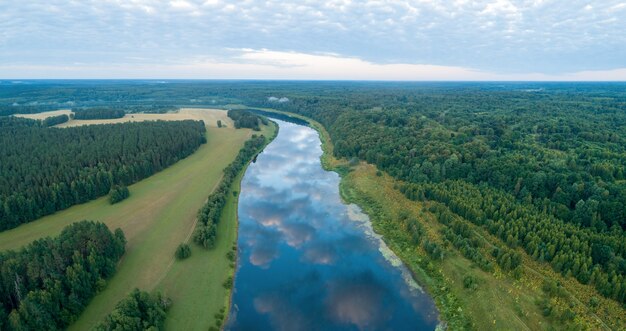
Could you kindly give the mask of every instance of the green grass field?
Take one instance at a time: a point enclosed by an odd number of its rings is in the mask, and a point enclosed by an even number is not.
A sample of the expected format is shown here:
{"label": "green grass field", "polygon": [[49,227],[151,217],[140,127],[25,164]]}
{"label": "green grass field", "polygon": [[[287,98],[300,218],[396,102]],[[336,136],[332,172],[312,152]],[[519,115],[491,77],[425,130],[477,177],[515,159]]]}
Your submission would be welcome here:
{"label": "green grass field", "polygon": [[[238,220],[237,211],[241,180],[245,171],[245,167],[232,184],[231,191],[237,191],[237,197],[230,193],[218,225],[218,234],[215,247],[209,250],[204,249],[198,245],[192,244],[192,256],[184,260],[176,260],[164,279],[158,284],[157,289],[171,298],[174,303],[168,312],[165,326],[165,330],[207,330],[210,326],[215,325],[215,316],[223,307],[227,316],[229,306],[231,290],[223,286],[224,281],[230,276],[234,276],[234,263],[226,258],[226,253],[236,247]],[[263,127],[261,133],[268,137],[272,137],[275,130],[275,125]]]}
{"label": "green grass field", "polygon": [[[236,243],[237,235],[237,209],[238,199],[230,194],[218,225],[218,235],[215,248],[208,250],[192,243],[192,255],[184,260],[176,260],[163,280],[158,285],[156,289],[172,299],[173,304],[167,314],[165,330],[207,330],[211,325],[215,325],[215,319],[214,315],[227,306],[230,296],[230,290],[223,286],[224,281],[234,273],[233,263],[226,258],[226,253],[231,250]],[[233,185],[233,190],[239,191],[241,174]]]}
{"label": "green grass field", "polygon": [[[208,128],[207,137],[208,142],[187,158],[160,172],[129,187],[132,196],[122,202],[111,206],[105,197],[53,214],[11,230],[0,233],[0,250],[16,249],[41,237],[57,235],[67,224],[85,219],[102,221],[112,229],[119,227],[125,232],[128,241],[126,253],[121,260],[116,273],[109,281],[105,290],[96,296],[81,316],[69,329],[76,330],[89,330],[114,308],[115,304],[135,287],[145,290],[152,290],[162,281],[167,281],[168,272],[176,272],[180,267],[174,264],[174,252],[177,246],[188,239],[194,227],[197,212],[222,176],[222,171],[234,158],[245,141],[251,134],[251,130],[244,129],[238,130],[227,128]],[[197,260],[198,275],[211,268],[210,254],[204,261],[198,249],[194,249],[195,256],[184,262],[191,264]],[[228,226],[234,238],[237,229],[233,223],[223,222],[219,231],[224,232]],[[206,293],[206,289],[196,285],[192,290]],[[166,285],[165,290],[176,287]],[[180,297],[172,293],[166,293],[174,297]],[[181,282],[192,284],[181,278]],[[225,273],[232,272],[226,267]]]}

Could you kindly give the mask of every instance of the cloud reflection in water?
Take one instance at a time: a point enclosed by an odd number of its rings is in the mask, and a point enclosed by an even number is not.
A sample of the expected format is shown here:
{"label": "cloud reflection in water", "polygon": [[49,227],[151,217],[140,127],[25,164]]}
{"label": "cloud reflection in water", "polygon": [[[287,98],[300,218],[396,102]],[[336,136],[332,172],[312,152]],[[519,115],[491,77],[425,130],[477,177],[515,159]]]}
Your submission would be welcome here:
{"label": "cloud reflection in water", "polygon": [[410,290],[398,269],[392,266],[379,252],[377,242],[365,234],[362,227],[350,219],[347,207],[341,203],[338,188],[339,178],[336,173],[323,171],[319,158],[322,153],[317,133],[309,128],[280,121],[279,135],[247,170],[242,184],[239,207],[240,228],[239,233],[240,255],[233,300],[238,309],[236,319],[233,315],[227,327],[234,330],[340,330],[379,330],[388,328],[394,330],[435,329],[437,315],[431,299],[425,294]]}

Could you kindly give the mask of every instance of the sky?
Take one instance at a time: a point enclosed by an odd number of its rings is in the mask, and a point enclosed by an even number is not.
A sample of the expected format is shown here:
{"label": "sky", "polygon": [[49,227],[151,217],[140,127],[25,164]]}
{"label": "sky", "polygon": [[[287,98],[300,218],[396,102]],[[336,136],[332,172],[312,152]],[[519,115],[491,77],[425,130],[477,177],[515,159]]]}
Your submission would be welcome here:
{"label": "sky", "polygon": [[307,79],[391,80],[626,80],[626,1],[605,0],[591,1],[567,0],[423,0],[365,1],[343,0],[297,1],[145,0],[0,0],[0,79],[60,78]]}

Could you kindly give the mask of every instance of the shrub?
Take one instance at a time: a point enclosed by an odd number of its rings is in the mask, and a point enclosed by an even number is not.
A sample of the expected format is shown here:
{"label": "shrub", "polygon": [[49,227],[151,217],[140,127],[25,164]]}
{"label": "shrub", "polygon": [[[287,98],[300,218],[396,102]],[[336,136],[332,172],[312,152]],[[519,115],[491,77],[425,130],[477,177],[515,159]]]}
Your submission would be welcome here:
{"label": "shrub", "polygon": [[130,194],[128,188],[125,186],[113,186],[109,193],[109,200],[110,204],[114,204],[119,202],[128,198]]}
{"label": "shrub", "polygon": [[136,289],[128,296],[117,304],[115,310],[105,318],[103,322],[97,325],[95,329],[99,331],[128,330],[158,330],[162,329],[166,316],[166,312],[171,304],[170,299],[158,293],[152,294]]}
{"label": "shrub", "polygon": [[188,258],[191,254],[191,249],[189,245],[185,243],[181,243],[177,248],[175,253],[175,257],[180,260],[182,260]]}

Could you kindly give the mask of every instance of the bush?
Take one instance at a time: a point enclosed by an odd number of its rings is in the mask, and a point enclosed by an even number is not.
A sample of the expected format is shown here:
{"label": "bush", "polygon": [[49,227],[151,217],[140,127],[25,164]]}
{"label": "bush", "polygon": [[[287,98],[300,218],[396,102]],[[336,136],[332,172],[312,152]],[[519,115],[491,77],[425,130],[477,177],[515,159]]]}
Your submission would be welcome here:
{"label": "bush", "polygon": [[225,281],[223,284],[224,288],[229,289],[231,289],[233,285],[233,276],[229,276]]}
{"label": "bush", "polygon": [[599,297],[594,296],[593,295],[589,301],[589,307],[593,308],[597,308],[598,307],[600,302],[598,298]]}
{"label": "bush", "polygon": [[185,243],[181,243],[177,248],[175,253],[175,257],[180,260],[182,260],[188,258],[191,254],[191,249],[189,245]]}
{"label": "bush", "polygon": [[473,276],[469,275],[464,277],[463,282],[464,288],[472,290],[474,290],[476,289],[478,285],[476,280]]}
{"label": "bush", "polygon": [[109,193],[109,200],[110,204],[114,204],[119,202],[128,198],[130,194],[128,188],[125,186],[114,186]]}
{"label": "bush", "polygon": [[99,331],[120,330],[161,330],[166,317],[166,312],[171,304],[170,300],[159,293],[154,295],[135,289],[129,296],[118,303],[114,311],[105,318],[106,319],[95,328]]}

